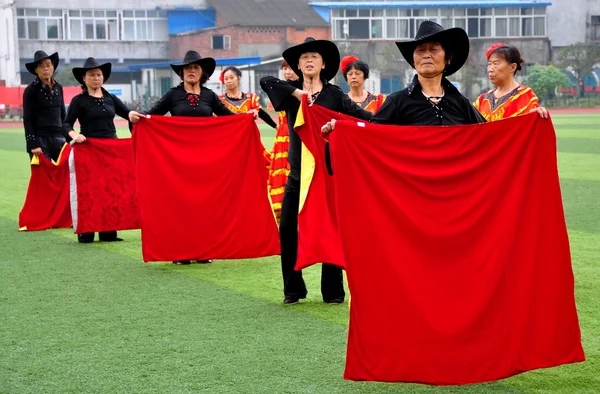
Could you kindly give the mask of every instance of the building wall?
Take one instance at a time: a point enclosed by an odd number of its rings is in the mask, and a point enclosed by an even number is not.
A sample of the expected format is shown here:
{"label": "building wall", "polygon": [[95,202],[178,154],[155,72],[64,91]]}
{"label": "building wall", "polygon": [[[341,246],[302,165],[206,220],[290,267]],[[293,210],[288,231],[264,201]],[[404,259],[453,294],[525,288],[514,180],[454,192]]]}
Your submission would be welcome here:
{"label": "building wall", "polygon": [[[280,56],[284,49],[291,45],[303,42],[305,38],[309,36],[319,39],[329,39],[331,33],[329,27],[314,27],[301,29],[272,26],[259,26],[255,27],[237,26],[229,26],[217,15],[217,24],[221,27],[193,33],[174,35],[170,37],[170,53],[171,59],[182,59],[186,51],[191,49],[196,50],[203,56],[219,58],[254,56],[266,58]],[[230,37],[231,43],[231,50],[215,50],[211,48],[212,35],[225,35]]]}
{"label": "building wall", "polygon": [[101,1],[93,0],[47,0],[43,2],[36,0],[16,0],[18,8],[39,8],[62,9],[128,9],[151,10],[157,7],[164,8],[184,7],[187,6],[197,8],[206,8],[210,6],[206,0],[105,0]]}
{"label": "building wall", "polygon": [[5,86],[16,86],[20,85],[19,61],[19,51],[16,24],[16,7],[13,0],[0,0],[0,80],[4,81]]}
{"label": "building wall", "polygon": [[548,35],[551,41],[552,47],[558,47],[567,46],[579,42],[589,41],[591,16],[594,15],[600,15],[600,1],[596,0],[552,0],[552,6],[548,7]]}
{"label": "building wall", "polygon": [[112,41],[62,41],[50,40],[46,41],[38,40],[19,40],[19,52],[24,62],[32,60],[34,52],[40,49],[50,52],[58,52],[61,59],[61,64],[70,64],[72,58],[77,65],[81,60],[91,56],[98,59],[107,59],[114,60],[114,66],[116,67],[126,59],[153,60],[151,59],[162,60],[167,58],[169,42]]}

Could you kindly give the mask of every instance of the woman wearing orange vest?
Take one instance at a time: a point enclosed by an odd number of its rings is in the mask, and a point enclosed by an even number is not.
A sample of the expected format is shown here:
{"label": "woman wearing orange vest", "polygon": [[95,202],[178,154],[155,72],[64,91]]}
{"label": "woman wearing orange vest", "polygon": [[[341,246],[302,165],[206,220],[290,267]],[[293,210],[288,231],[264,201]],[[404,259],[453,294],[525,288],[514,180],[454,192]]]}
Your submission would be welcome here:
{"label": "woman wearing orange vest", "polygon": [[345,56],[340,63],[340,68],[346,81],[349,85],[350,89],[348,96],[363,109],[375,114],[385,101],[386,96],[382,94],[374,94],[364,89],[365,82],[369,77],[369,68],[366,63],[353,56]]}
{"label": "woman wearing orange vest", "polygon": [[547,118],[547,110],[539,105],[539,99],[531,88],[518,83],[515,79],[515,73],[521,69],[521,65],[524,61],[516,47],[498,43],[491,46],[486,53],[488,61],[488,74],[490,81],[497,87],[480,95],[474,105],[487,121],[495,121],[532,112],[538,112],[543,118]]}

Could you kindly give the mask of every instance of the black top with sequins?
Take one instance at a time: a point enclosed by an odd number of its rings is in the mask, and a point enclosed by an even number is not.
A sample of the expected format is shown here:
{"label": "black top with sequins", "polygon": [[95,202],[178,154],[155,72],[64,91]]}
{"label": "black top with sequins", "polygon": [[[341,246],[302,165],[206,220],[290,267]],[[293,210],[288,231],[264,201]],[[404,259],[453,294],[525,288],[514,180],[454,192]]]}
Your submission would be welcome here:
{"label": "black top with sequins", "polygon": [[97,98],[89,95],[87,90],[74,97],[68,109],[66,117],[63,123],[64,130],[67,132],[73,130],[73,126],[76,120],[79,120],[80,128],[80,133],[87,137],[98,138],[116,138],[116,129],[114,123],[114,116],[118,115],[123,118],[128,120],[128,115],[130,111],[127,107],[120,99],[103,89],[103,98]]}
{"label": "black top with sequins", "polygon": [[423,126],[473,124],[486,122],[485,118],[479,113],[468,99],[461,95],[459,91],[446,78],[442,78],[442,86],[444,90],[444,95],[438,103],[431,102],[423,95],[417,74],[407,88],[389,95],[386,100],[370,122],[375,124],[408,125]]}
{"label": "black top with sequins", "polygon": [[201,87],[200,94],[191,94],[186,92],[182,84],[171,89],[146,113],[152,115],[164,115],[169,112],[173,116],[209,117],[216,113],[217,116],[236,115],[228,109],[213,91],[205,87]]}
{"label": "black top with sequins", "polygon": [[28,152],[41,146],[38,137],[43,136],[50,136],[63,135],[62,121],[66,114],[63,95],[63,87],[55,81],[52,88],[42,83],[40,79],[36,77],[26,88],[23,95],[23,108],[24,126]]}

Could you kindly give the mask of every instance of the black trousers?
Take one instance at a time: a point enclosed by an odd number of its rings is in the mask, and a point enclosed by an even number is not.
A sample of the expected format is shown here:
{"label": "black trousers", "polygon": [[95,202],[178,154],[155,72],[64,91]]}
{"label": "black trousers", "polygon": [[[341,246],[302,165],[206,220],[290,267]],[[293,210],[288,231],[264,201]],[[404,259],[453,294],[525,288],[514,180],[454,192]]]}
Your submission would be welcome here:
{"label": "black trousers", "polygon": [[[43,154],[49,159],[54,161],[58,160],[62,148],[66,142],[65,136],[60,135],[53,136],[37,136],[40,143]],[[33,157],[33,154],[29,151],[30,159]]]}
{"label": "black trousers", "polygon": [[[107,232],[99,232],[99,241],[110,242],[115,241],[117,237],[117,231],[111,231]],[[94,231],[89,233],[82,233],[77,235],[78,239],[78,242],[83,243],[90,243],[94,241],[95,235]]]}
{"label": "black trousers", "polygon": [[[299,298],[305,298],[307,294],[306,286],[302,276],[302,272],[294,270],[297,258],[298,246],[298,214],[300,195],[300,180],[288,177],[284,193],[281,212],[280,223],[281,261],[284,286],[284,294],[286,297]],[[336,298],[344,298],[345,294],[343,284],[343,274],[342,269],[331,264],[322,263],[321,287],[322,299],[326,302]]]}

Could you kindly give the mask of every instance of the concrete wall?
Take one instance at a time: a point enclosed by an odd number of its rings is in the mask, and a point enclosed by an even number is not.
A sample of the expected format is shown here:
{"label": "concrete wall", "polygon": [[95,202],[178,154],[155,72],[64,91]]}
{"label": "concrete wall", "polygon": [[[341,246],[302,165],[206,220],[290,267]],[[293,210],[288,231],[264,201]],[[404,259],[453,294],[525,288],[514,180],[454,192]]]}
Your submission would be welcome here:
{"label": "concrete wall", "polygon": [[596,0],[552,0],[552,6],[547,8],[548,32],[552,47],[558,47],[567,46],[579,42],[584,42],[589,39],[590,29],[591,15],[600,15],[600,1]]}
{"label": "concrete wall", "polygon": [[6,86],[20,86],[19,60],[19,50],[17,34],[16,19],[16,7],[13,0],[0,0],[0,79],[5,81]]}
{"label": "concrete wall", "polygon": [[17,0],[17,8],[25,8],[78,9],[91,9],[114,10],[132,9],[145,10],[151,10],[157,7],[166,8],[173,8],[176,6],[191,6],[198,9],[210,7],[206,0],[105,0],[101,1],[93,0],[45,0],[43,3],[38,0]]}
{"label": "concrete wall", "polygon": [[159,41],[155,42],[135,41],[62,41],[50,40],[46,41],[38,40],[19,40],[19,52],[22,59],[32,59],[35,51],[42,49],[49,53],[57,51],[63,63],[69,64],[72,58],[78,63],[83,59],[91,56],[100,59],[116,59],[115,67],[125,59],[163,60],[167,58],[169,51],[169,43]]}

